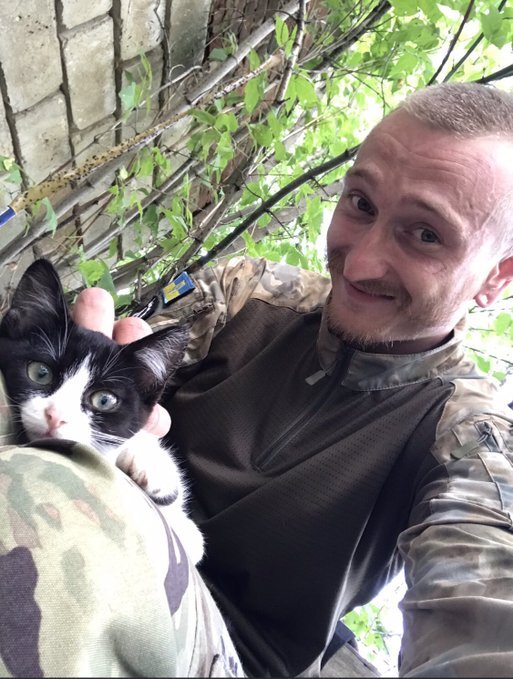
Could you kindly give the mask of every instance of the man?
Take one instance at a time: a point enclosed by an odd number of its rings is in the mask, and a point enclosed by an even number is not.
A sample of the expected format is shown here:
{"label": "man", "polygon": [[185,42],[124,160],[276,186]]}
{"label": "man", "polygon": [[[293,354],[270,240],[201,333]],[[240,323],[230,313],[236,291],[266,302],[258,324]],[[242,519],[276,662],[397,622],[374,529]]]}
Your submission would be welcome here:
{"label": "man", "polygon": [[[253,676],[316,675],[338,619],[348,610],[371,599],[404,564],[408,589],[402,605],[405,627],[399,673],[410,676],[509,676],[512,664],[513,590],[510,573],[513,555],[512,416],[493,383],[477,374],[461,348],[462,324],[468,304],[490,305],[513,278],[513,239],[508,208],[513,187],[513,97],[484,86],[460,84],[429,88],[411,97],[368,134],[348,175],[328,232],[327,251],[331,281],[312,273],[262,261],[237,259],[203,271],[196,279],[196,290],[152,319],[153,328],[185,319],[192,329],[189,350],[163,402],[173,418],[170,438],[176,443],[191,483],[191,511],[205,534],[207,555],[199,568],[228,625],[245,672]],[[219,619],[194,618],[190,603],[181,607],[196,621],[206,655],[224,658],[224,672],[239,673],[234,652],[214,654],[212,639],[226,638]],[[193,575],[186,592],[207,611],[214,610],[202,582]],[[195,644],[184,636],[184,654]]]}

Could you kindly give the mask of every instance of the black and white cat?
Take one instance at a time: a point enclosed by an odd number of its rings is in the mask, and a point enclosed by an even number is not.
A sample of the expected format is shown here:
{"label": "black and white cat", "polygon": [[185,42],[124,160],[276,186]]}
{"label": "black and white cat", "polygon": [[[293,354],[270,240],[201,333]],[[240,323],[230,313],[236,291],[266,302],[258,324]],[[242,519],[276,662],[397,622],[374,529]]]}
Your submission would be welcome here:
{"label": "black and white cat", "polygon": [[182,543],[190,559],[197,564],[204,553],[203,536],[185,511],[187,492],[182,473],[170,451],[164,447],[159,439],[142,428],[151,410],[161,396],[166,382],[181,361],[187,341],[187,330],[177,327],[163,329],[128,345],[120,345],[103,334],[83,328],[74,323],[68,310],[58,275],[49,260],[38,259],[25,271],[17,287],[10,307],[0,323],[0,366],[13,409],[29,441],[51,437],[92,445],[140,485],[157,504]]}

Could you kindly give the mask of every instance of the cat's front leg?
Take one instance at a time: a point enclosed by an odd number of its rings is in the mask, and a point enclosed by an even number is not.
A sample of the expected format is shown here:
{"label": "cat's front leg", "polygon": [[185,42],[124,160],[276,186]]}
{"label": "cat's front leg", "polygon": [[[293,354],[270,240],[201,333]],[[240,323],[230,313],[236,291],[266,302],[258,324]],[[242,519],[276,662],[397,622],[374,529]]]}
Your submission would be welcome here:
{"label": "cat's front leg", "polygon": [[139,485],[157,504],[165,505],[176,503],[181,507],[183,503],[183,483],[180,471],[176,463],[168,451],[162,447],[158,438],[146,431],[142,430],[126,441],[118,450],[115,464]]}
{"label": "cat's front leg", "polygon": [[170,451],[162,446],[158,438],[142,430],[123,444],[119,450],[115,464],[136,482],[161,508],[162,513],[170,527],[184,547],[190,560],[196,565],[204,555],[204,538],[198,527],[187,515],[184,508],[186,493],[186,486],[181,472]]}
{"label": "cat's front leg", "polygon": [[197,565],[204,555],[205,549],[205,543],[203,535],[195,523],[174,503],[173,504],[161,507],[161,511],[171,529],[176,535],[184,548],[190,560]]}

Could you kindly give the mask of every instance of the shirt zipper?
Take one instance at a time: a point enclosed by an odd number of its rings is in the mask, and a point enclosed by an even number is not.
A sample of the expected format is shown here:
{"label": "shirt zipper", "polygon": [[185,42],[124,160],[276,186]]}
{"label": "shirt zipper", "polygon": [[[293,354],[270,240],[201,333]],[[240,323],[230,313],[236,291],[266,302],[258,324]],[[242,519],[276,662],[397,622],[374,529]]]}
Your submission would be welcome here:
{"label": "shirt zipper", "polygon": [[[305,430],[313,418],[323,406],[327,405],[337,394],[336,387],[340,383],[347,372],[354,350],[349,348],[346,348],[341,350],[341,356],[337,361],[334,371],[331,374],[325,371],[325,376],[329,378],[320,396],[313,402],[308,404],[300,413],[288,427],[265,451],[258,455],[254,463],[256,469],[261,470],[263,466],[268,464],[273,461],[292,439],[298,436],[301,432]],[[305,382],[310,385],[315,384],[321,380],[310,381],[307,377]]]}

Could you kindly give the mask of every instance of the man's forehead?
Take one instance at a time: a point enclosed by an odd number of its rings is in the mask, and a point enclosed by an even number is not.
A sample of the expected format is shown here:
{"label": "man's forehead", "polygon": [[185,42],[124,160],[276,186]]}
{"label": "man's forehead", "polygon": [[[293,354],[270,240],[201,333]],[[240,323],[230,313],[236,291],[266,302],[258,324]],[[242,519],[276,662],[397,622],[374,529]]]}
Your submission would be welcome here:
{"label": "man's forehead", "polygon": [[399,109],[388,115],[372,129],[362,143],[355,162],[370,152],[375,153],[379,150],[384,153],[388,152],[396,154],[400,153],[403,147],[405,151],[422,149],[427,153],[435,146],[449,153],[456,150],[471,157],[479,158],[481,162],[486,163],[506,176],[513,178],[513,137],[506,134],[502,135],[494,133],[472,136],[465,136],[441,129],[435,128],[416,118],[405,110]]}

